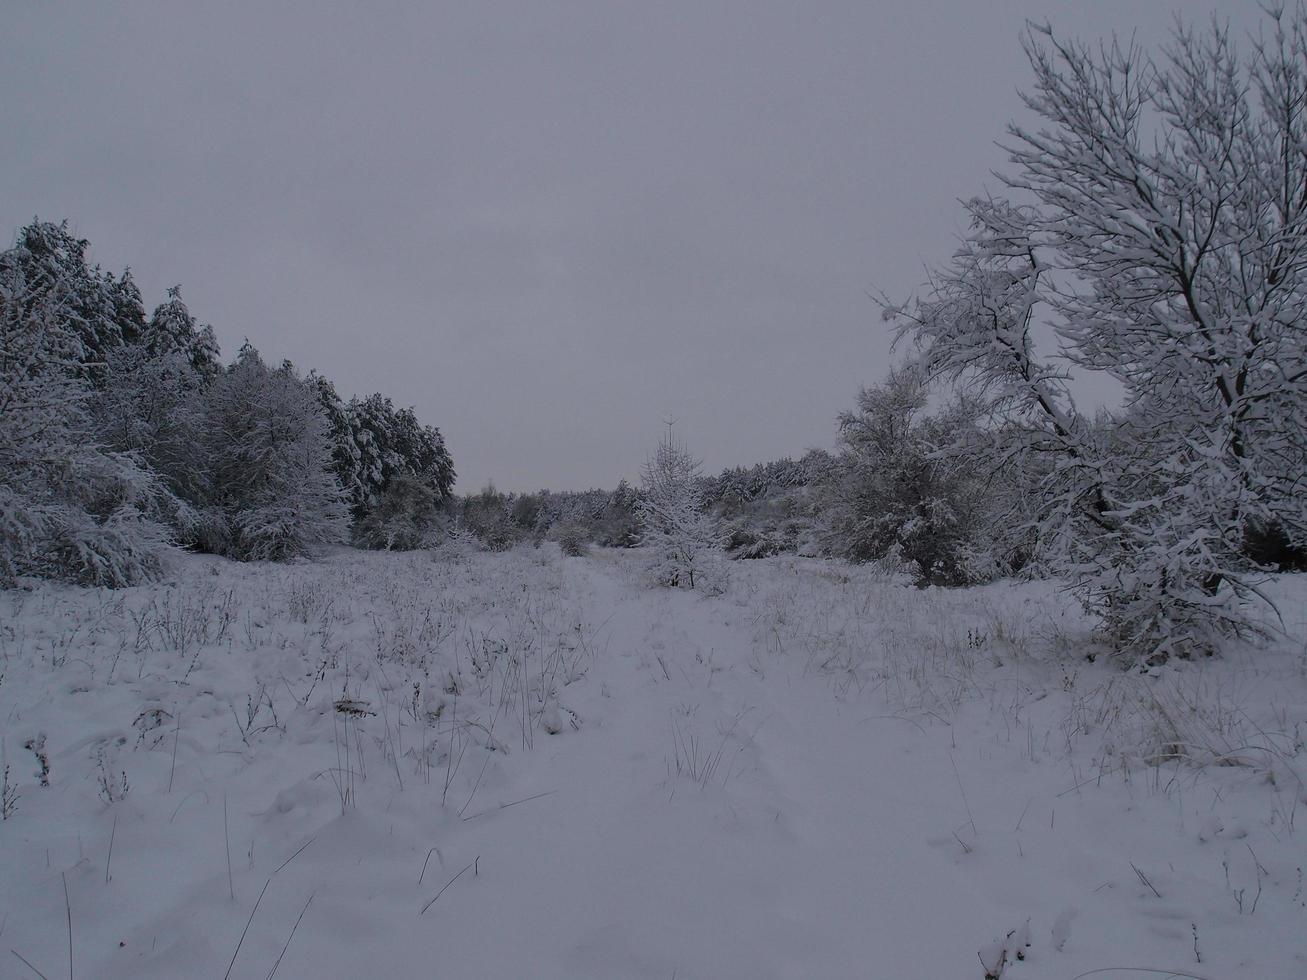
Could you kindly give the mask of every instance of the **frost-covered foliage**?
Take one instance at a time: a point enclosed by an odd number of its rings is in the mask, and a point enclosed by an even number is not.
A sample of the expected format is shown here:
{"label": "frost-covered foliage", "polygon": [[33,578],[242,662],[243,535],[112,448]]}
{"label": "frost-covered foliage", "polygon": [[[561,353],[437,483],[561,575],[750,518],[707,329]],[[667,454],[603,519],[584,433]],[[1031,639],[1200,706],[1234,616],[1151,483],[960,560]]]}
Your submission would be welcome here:
{"label": "frost-covered foliage", "polygon": [[25,281],[35,288],[46,289],[58,284],[60,317],[71,344],[66,367],[75,370],[98,383],[102,378],[102,368],[109,355],[120,346],[139,341],[146,329],[139,291],[127,270],[119,278],[87,265],[86,253],[90,243],[71,234],[66,222],[57,224],[35,220],[21,230],[10,260],[17,265]]}
{"label": "frost-covered foliage", "polygon": [[215,543],[222,552],[240,559],[284,560],[306,552],[315,546],[344,540],[349,515],[332,465],[332,445],[328,423],[314,389],[299,378],[289,366],[271,370],[248,343],[235,362],[212,384],[206,396],[209,435],[207,447],[212,468],[214,502],[227,519],[227,541]]}
{"label": "frost-covered foliage", "polygon": [[650,571],[656,581],[664,586],[696,588],[715,587],[722,544],[722,534],[717,517],[705,510],[700,471],[701,464],[669,430],[642,468],[642,493],[638,507],[643,526],[642,543],[652,550]]}
{"label": "frost-covered foliage", "polygon": [[[389,515],[378,520],[390,520],[400,496],[411,517],[426,525],[436,521],[436,512],[451,496],[455,475],[451,459],[439,429],[421,424],[412,409],[395,409],[390,399],[378,394],[344,403],[329,380],[313,372],[305,380],[315,392],[327,419],[333,443],[333,465],[356,523],[356,541],[387,549],[385,533],[377,534],[378,522],[367,520],[377,509],[385,509]],[[412,510],[422,500],[430,505],[429,513],[418,516]],[[403,487],[390,494],[400,481]]]}
{"label": "frost-covered foliage", "polygon": [[358,450],[358,462],[353,484],[349,488],[356,516],[375,505],[379,495],[397,476],[408,475],[423,481],[437,498],[443,501],[451,492],[455,475],[442,435],[435,427],[421,425],[411,408],[395,409],[390,399],[377,393],[361,400],[353,399],[347,407]]}
{"label": "frost-covered foliage", "polygon": [[747,467],[728,468],[716,477],[705,478],[701,484],[706,505],[719,517],[723,527],[723,543],[728,559],[756,559],[784,553],[818,554],[822,549],[819,539],[821,499],[820,490],[830,478],[836,459],[824,450],[812,449],[797,460],[788,457]]}
{"label": "frost-covered foliage", "polygon": [[355,523],[353,536],[355,543],[372,549],[405,551],[431,546],[443,539],[440,500],[435,491],[428,483],[408,474],[400,474],[394,478],[365,516]]}
{"label": "frost-covered foliage", "polygon": [[[0,254],[0,581],[11,581],[18,575],[38,575],[89,584],[120,586],[155,576],[167,535],[157,520],[166,512],[180,509],[179,503],[132,453],[106,451],[96,443],[87,403],[93,389],[87,364],[101,352],[90,349],[89,341],[111,343],[105,321],[89,325],[86,287],[89,277],[76,272],[82,254],[33,253],[25,242],[48,244],[47,237],[25,233],[17,247]],[[33,226],[47,232],[56,226]]]}
{"label": "frost-covered foliage", "polygon": [[484,547],[495,552],[507,551],[525,540],[539,540],[543,531],[536,527],[533,510],[518,507],[518,499],[514,495],[501,493],[490,483],[475,494],[462,496],[455,509],[456,516],[462,528]]}
{"label": "frost-covered foliage", "polygon": [[359,522],[374,516],[357,538],[378,547],[409,547],[426,537],[452,487],[454,472],[440,432],[380,395],[344,404],[329,381],[315,374],[301,381],[289,361],[271,371],[248,346],[233,367],[223,369],[213,329],[198,323],[174,286],[149,318],[129,271],[117,277],[87,265],[88,242],[73,235],[65,224],[34,221],[1,258],[4,325],[0,372],[0,579],[37,575],[108,585],[124,585],[158,572],[160,553],[171,543],[241,558],[289,558],[320,542],[342,540],[350,503]]}
{"label": "frost-covered foliage", "polygon": [[[1055,568],[1072,576],[1122,651],[1152,659],[1216,650],[1228,635],[1252,629],[1245,602],[1256,592],[1255,569],[1243,550],[1248,534],[1273,528],[1295,547],[1307,540],[1307,498],[1302,485],[1307,446],[1307,157],[1307,12],[1269,12],[1268,36],[1241,57],[1225,28],[1180,29],[1157,60],[1133,46],[1092,48],[1057,38],[1049,28],[1030,28],[1024,40],[1036,83],[1024,101],[1043,121],[1041,129],[1009,126],[1013,200],[978,198],[967,203],[973,231],[951,263],[936,273],[923,300],[887,310],[918,343],[931,376],[964,380],[986,401],[991,423],[964,447],[975,457],[1043,474],[1035,493],[1041,546]],[[1124,407],[1105,418],[1091,418],[1077,408],[1067,383],[1074,374],[1104,375],[1124,390]],[[1037,355],[1033,333],[1046,322],[1057,334],[1057,356]]]}
{"label": "frost-covered foliage", "polygon": [[221,371],[220,352],[212,327],[199,325],[181,298],[181,286],[177,285],[167,289],[167,300],[156,308],[145,330],[143,349],[149,360],[174,355],[181,356],[204,383],[211,382]]}
{"label": "frost-covered foliage", "polygon": [[132,454],[150,467],[177,498],[189,505],[171,522],[184,540],[192,531],[196,509],[206,505],[212,490],[209,460],[205,447],[207,423],[201,385],[203,379],[185,356],[178,352],[147,357],[139,344],[113,351],[106,363],[106,383],[92,395],[89,406],[97,439],[112,450]]}
{"label": "frost-covered foliage", "polygon": [[721,505],[725,513],[729,514],[756,500],[815,485],[824,480],[833,464],[830,454],[822,450],[810,450],[797,461],[788,457],[747,467],[737,467],[724,470],[719,476],[703,480],[705,501]]}
{"label": "frost-covered foliage", "polygon": [[605,547],[630,548],[638,544],[640,527],[638,512],[639,492],[623,479],[613,491],[595,489],[571,492],[541,492],[531,496],[535,501],[535,527],[546,532],[556,528],[565,529],[567,535],[578,538],[578,546],[589,543]]}
{"label": "frost-covered foliage", "polygon": [[357,422],[347,403],[341,398],[332,381],[315,371],[310,371],[304,381],[315,393],[328,425],[332,441],[332,464],[340,484],[352,506],[363,499],[364,493],[360,478],[362,452],[360,447],[361,435]]}
{"label": "frost-covered foliage", "polygon": [[538,543],[548,537],[563,542],[563,534],[577,542],[573,551],[581,551],[588,543],[606,547],[630,548],[638,544],[640,525],[638,513],[639,492],[622,480],[615,490],[557,491],[542,490],[534,493],[514,494],[500,492],[491,484],[475,494],[461,497],[450,505],[450,509],[464,528],[491,550],[502,551],[526,541]]}
{"label": "frost-covered foliage", "polygon": [[827,481],[822,499],[828,549],[834,554],[859,562],[882,560],[892,555],[908,567],[919,585],[959,586],[987,580],[1012,569],[1011,547],[999,539],[993,519],[997,503],[971,460],[939,454],[960,432],[974,425],[968,404],[956,401],[937,414],[927,414],[928,394],[923,373],[910,367],[893,370],[882,385],[860,391],[857,410],[840,416],[842,452]]}

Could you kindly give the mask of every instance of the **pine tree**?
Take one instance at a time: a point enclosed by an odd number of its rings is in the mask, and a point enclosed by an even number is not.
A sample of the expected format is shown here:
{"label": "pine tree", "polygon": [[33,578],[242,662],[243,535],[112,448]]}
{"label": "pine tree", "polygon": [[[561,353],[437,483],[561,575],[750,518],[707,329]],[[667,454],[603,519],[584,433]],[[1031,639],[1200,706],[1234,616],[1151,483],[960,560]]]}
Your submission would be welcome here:
{"label": "pine tree", "polygon": [[304,381],[315,393],[326,418],[331,436],[333,469],[353,514],[364,495],[362,476],[363,461],[361,445],[362,435],[358,421],[351,409],[340,397],[334,385],[329,379],[315,371],[310,371]]}
{"label": "pine tree", "polygon": [[717,520],[702,508],[701,464],[674,435],[669,424],[667,433],[642,468],[642,492],[639,509],[644,529],[642,543],[650,548],[653,554],[651,572],[660,584],[673,587],[702,588],[721,552],[721,535]]}
{"label": "pine tree", "polygon": [[181,286],[177,285],[167,289],[167,299],[155,309],[146,327],[144,338],[144,347],[147,357],[154,358],[176,353],[185,358],[202,381],[207,383],[216,378],[221,369],[220,352],[212,327],[199,325],[181,298]]}
{"label": "pine tree", "polygon": [[364,399],[352,399],[347,408],[355,445],[350,455],[356,460],[357,481],[352,488],[352,508],[356,518],[363,518],[377,503],[380,496],[395,478],[404,475],[414,477],[426,485],[438,503],[443,503],[451,494],[455,476],[451,459],[438,429],[420,423],[411,409],[396,410],[390,399],[380,394],[374,394]]}
{"label": "pine tree", "polygon": [[58,289],[61,296],[61,315],[77,347],[72,353],[76,368],[97,384],[102,380],[103,366],[114,350],[139,339],[142,326],[138,292],[128,273],[118,280],[86,265],[89,242],[70,233],[66,222],[56,224],[35,220],[19,232],[14,258],[21,268],[25,282],[35,291]]}

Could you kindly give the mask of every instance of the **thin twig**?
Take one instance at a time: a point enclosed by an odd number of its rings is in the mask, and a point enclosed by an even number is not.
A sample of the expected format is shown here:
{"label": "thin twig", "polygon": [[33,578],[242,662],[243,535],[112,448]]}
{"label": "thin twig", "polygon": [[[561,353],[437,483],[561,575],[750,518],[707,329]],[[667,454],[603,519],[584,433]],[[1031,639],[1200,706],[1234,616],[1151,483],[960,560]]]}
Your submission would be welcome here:
{"label": "thin twig", "polygon": [[550,790],[507,803],[502,803],[498,805],[461,818],[464,822],[469,821],[483,815],[495,812],[527,802],[551,795],[557,792],[556,790]]}
{"label": "thin twig", "polygon": [[110,880],[110,867],[114,842],[116,835],[117,814],[115,811],[113,826],[111,832],[111,838],[109,843],[108,854],[106,862],[105,883],[108,884]]}
{"label": "thin twig", "polygon": [[309,846],[316,840],[316,835],[311,838],[281,864],[273,873],[273,877],[278,873],[305,850]]}
{"label": "thin twig", "polygon": [[[430,856],[434,853],[438,853],[439,850],[437,846],[433,846],[427,853],[420,875],[418,884],[421,885],[429,862]],[[440,860],[443,866],[443,856]]]}
{"label": "thin twig", "polygon": [[229,980],[230,975],[246,934],[263,896],[271,881],[271,877],[269,877],[255,902],[245,926],[243,930],[226,972],[224,975],[224,980]]}
{"label": "thin twig", "polygon": [[180,731],[180,723],[181,713],[179,709],[177,718],[173,751],[171,763],[169,780],[167,792],[170,793],[173,785],[173,783]]}
{"label": "thin twig", "polygon": [[73,980],[74,976],[73,955],[73,938],[71,916],[71,906],[65,872],[61,872],[61,876],[65,898],[68,935],[69,973],[69,980]]}
{"label": "thin twig", "polygon": [[42,980],[48,980],[48,977],[39,970],[24,957],[15,950],[11,948],[11,954],[17,958]]}
{"label": "thin twig", "polygon": [[473,868],[479,861],[479,855],[474,861],[466,866],[450,879],[446,884],[422,909],[418,915],[424,914],[452,884],[468,870]]}
{"label": "thin twig", "polygon": [[317,892],[312,892],[302,909],[288,937],[270,971],[267,976],[266,980],[272,980],[283,958],[298,927],[314,897]]}
{"label": "thin twig", "polygon": [[[460,817],[463,815],[475,796],[488,764],[490,757],[489,745],[488,750],[483,760],[483,764],[475,781],[468,798],[459,812]],[[493,738],[493,734],[489,737]]]}
{"label": "thin twig", "polygon": [[229,894],[232,901],[234,901],[234,888],[231,863],[230,850],[230,844],[228,828],[228,819],[227,796],[224,792],[223,806],[224,828],[224,834],[226,851],[227,867],[229,882]]}
{"label": "thin twig", "polygon": [[1174,969],[1164,969],[1144,967],[1107,967],[1094,969],[1078,975],[1072,980],[1082,980],[1086,977],[1113,972],[1133,972],[1159,974],[1174,978],[1186,978],[1186,980],[1211,980],[1211,978],[1205,977]]}
{"label": "thin twig", "polygon": [[1131,867],[1135,872],[1140,881],[1148,887],[1158,899],[1162,898],[1161,894],[1145,874],[1136,866],[1131,862]]}
{"label": "thin twig", "polygon": [[974,835],[978,836],[978,832],[975,824],[974,819],[957,766],[951,752],[949,756],[951,764],[954,770],[958,785],[964,802],[964,806],[968,815],[970,824]]}
{"label": "thin twig", "polygon": [[1022,823],[1029,808],[1033,802],[1033,798],[1030,798],[1024,808],[1013,832],[1019,832]]}
{"label": "thin twig", "polygon": [[203,795],[206,806],[209,801],[208,793],[201,789],[197,789],[186,795],[174,810],[170,818],[170,823],[174,821],[176,816],[184,805],[190,799],[196,795]]}

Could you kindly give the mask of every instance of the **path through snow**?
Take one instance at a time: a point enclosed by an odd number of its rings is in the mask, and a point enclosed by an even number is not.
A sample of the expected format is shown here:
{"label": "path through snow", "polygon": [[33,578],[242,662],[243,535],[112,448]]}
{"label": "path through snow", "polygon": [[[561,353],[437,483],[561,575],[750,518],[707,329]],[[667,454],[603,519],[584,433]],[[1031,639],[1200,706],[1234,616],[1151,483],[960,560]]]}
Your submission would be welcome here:
{"label": "path through snow", "polygon": [[[133,617],[96,594],[54,588],[13,604],[2,689],[6,759],[18,763],[21,741],[44,731],[54,765],[50,790],[25,781],[16,815],[0,825],[1,977],[25,975],[14,949],[52,977],[66,974],[65,877],[72,901],[77,977],[152,978],[267,977],[312,896],[276,977],[603,978],[983,978],[978,950],[1029,921],[1031,945],[1003,980],[1055,980],[1110,966],[1168,967],[1218,979],[1296,980],[1307,975],[1307,906],[1300,883],[1307,856],[1292,824],[1304,794],[1288,747],[1274,767],[1139,766],[1091,739],[1129,736],[1115,667],[1031,653],[1017,632],[1073,615],[1066,600],[1042,585],[925,594],[792,562],[751,562],[721,598],[643,587],[631,556],[605,553],[586,559],[486,555],[431,585],[429,560],[373,556],[287,572],[195,563],[182,592],[232,580],[241,596],[285,593],[295,615],[279,621],[272,604],[247,608],[240,641],[205,648],[192,667],[162,647],[132,663],[95,624],[114,620],[129,637]],[[383,597],[411,588],[418,597],[443,588],[441,616],[473,607],[457,589],[481,588],[479,616],[537,588],[552,598],[532,615],[565,629],[570,609],[589,627],[594,656],[586,674],[560,689],[562,731],[519,746],[501,717],[495,752],[473,747],[441,807],[441,778],[423,779],[421,711],[400,717],[405,682],[366,669],[365,650],[404,638],[352,596],[321,593],[363,582]],[[1257,660],[1244,689],[1241,659],[1145,683],[1217,685],[1218,695],[1252,707],[1270,694],[1287,730],[1307,729],[1307,670],[1291,651]],[[367,775],[345,813],[326,773],[341,742],[333,700],[339,678],[374,710],[393,697],[389,714],[360,717]],[[281,730],[239,739],[244,692],[275,681]],[[344,654],[320,689],[298,706],[304,667],[332,643]],[[174,741],[154,729],[130,745],[143,704],[179,713]],[[96,800],[97,769],[130,773],[132,792],[109,806]]]}

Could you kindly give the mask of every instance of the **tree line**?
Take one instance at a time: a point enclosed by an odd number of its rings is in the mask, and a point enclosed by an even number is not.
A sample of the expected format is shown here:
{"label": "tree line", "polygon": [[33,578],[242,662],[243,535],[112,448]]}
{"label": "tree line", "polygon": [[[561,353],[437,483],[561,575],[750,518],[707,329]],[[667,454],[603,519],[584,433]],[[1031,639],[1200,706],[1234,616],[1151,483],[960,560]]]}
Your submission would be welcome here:
{"label": "tree line", "polygon": [[0,582],[33,575],[95,585],[122,586],[157,576],[166,550],[175,545],[243,560],[287,560],[317,545],[348,540],[380,548],[419,539],[452,491],[455,475],[441,432],[379,394],[343,401],[329,380],[313,371],[303,376],[290,361],[269,366],[249,342],[224,366],[213,330],[196,322],[175,286],[149,316],[129,270],[118,276],[87,264],[88,243],[61,224],[36,221],[21,230],[13,247],[0,254]]}

